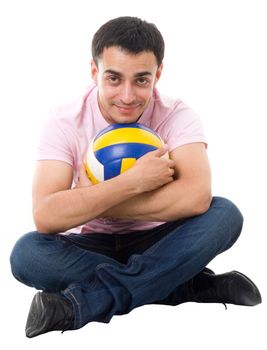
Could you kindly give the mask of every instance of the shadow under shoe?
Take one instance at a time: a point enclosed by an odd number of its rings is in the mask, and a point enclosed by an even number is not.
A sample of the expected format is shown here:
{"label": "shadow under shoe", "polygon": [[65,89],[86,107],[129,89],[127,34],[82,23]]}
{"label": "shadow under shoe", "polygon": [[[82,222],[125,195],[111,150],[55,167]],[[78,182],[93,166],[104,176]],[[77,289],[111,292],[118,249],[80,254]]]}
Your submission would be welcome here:
{"label": "shadow under shoe", "polygon": [[26,324],[26,336],[30,338],[46,333],[50,331],[58,330],[62,331],[72,329],[73,321],[73,316],[72,307],[69,301],[59,293],[54,293],[38,292],[34,297],[31,304]]}
{"label": "shadow under shoe", "polygon": [[197,275],[185,284],[183,299],[181,303],[185,302],[214,303],[219,303],[240,305],[249,306],[254,306],[261,303],[262,301],[261,295],[256,285],[245,275],[237,271],[232,271],[227,273],[216,275],[203,272]]}

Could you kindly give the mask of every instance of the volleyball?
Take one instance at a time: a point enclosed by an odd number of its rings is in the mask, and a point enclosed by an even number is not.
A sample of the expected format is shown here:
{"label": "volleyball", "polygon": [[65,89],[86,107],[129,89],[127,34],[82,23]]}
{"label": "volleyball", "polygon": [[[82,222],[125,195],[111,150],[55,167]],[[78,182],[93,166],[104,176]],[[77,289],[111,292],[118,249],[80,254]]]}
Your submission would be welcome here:
{"label": "volleyball", "polygon": [[87,174],[92,183],[95,184],[112,178],[119,175],[130,168],[135,164],[136,160],[148,152],[155,150],[163,146],[164,143],[158,134],[150,128],[144,125],[137,123],[132,123],[130,124],[112,124],[101,131],[94,137],[90,143],[86,157],[85,164]]}

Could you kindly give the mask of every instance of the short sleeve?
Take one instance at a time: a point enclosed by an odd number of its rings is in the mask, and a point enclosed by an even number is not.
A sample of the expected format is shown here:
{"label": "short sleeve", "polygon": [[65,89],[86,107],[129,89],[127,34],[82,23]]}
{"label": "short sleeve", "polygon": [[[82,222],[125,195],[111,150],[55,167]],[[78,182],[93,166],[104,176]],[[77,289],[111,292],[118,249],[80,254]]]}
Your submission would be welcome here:
{"label": "short sleeve", "polygon": [[64,129],[62,125],[60,124],[56,114],[52,114],[48,119],[45,124],[41,132],[39,144],[37,150],[37,160],[60,160],[66,162],[72,166],[73,166],[74,162],[73,156],[71,150],[68,138]]}
{"label": "short sleeve", "polygon": [[191,143],[200,142],[204,142],[207,148],[207,141],[205,136],[203,127],[200,119],[198,115],[189,107],[182,101],[178,101],[175,107],[169,115],[163,128],[162,133],[165,141],[169,147],[169,152],[180,146]]}

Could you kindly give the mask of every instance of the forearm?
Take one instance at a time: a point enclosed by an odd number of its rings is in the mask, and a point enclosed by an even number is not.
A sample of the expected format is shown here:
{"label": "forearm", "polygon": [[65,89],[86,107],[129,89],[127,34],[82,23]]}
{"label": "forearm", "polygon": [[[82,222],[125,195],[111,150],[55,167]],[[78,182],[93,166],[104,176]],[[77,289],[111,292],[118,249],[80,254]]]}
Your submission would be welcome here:
{"label": "forearm", "polygon": [[112,207],[101,215],[103,217],[109,217],[125,219],[129,219],[149,221],[171,221],[200,214],[206,211],[209,207],[211,199],[211,193],[210,186],[204,186],[200,184],[191,185],[193,184],[190,182],[177,180],[156,190],[149,192],[140,194],[124,202],[123,204]]}
{"label": "forearm", "polygon": [[51,233],[62,232],[85,223],[100,215],[108,209],[117,205],[125,200],[129,199],[137,194],[136,189],[130,182],[120,177],[102,183],[98,185],[61,191],[54,193],[46,197],[34,211],[33,216],[38,231],[44,233]]}
{"label": "forearm", "polygon": [[[79,181],[75,189],[69,189],[70,171],[66,181],[61,184],[61,190],[54,190],[60,187],[57,185],[43,193],[41,184],[48,181],[36,181],[34,186],[33,205],[34,210],[33,213],[35,223],[38,231],[45,233],[53,233],[65,231],[74,227],[81,225],[98,217],[105,216],[104,213],[110,209],[142,193],[151,191],[173,181],[173,175],[174,171],[171,167],[174,163],[170,160],[161,158],[167,151],[163,148],[150,152],[140,158],[132,168],[118,176],[93,186],[89,181],[84,169],[81,171]],[[62,164],[57,164],[56,170],[62,168]],[[54,181],[60,183],[60,179],[54,176]],[[63,174],[67,170],[63,166]],[[49,181],[45,186],[50,187]]]}

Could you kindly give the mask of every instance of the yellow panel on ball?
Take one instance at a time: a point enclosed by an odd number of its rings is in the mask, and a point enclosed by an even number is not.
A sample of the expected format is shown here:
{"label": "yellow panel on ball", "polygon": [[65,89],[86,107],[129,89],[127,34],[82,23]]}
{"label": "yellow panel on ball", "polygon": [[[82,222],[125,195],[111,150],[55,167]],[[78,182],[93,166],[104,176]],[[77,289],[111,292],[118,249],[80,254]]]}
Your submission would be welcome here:
{"label": "yellow panel on ball", "polygon": [[127,170],[131,168],[136,162],[136,158],[123,158],[121,164],[121,173],[122,173]]}
{"label": "yellow panel on ball", "polygon": [[142,143],[149,144],[158,148],[161,147],[161,141],[159,137],[148,131],[143,129],[137,128],[126,127],[121,129],[112,130],[103,135],[94,142],[93,150],[96,151],[107,146],[111,144],[122,143]]}

